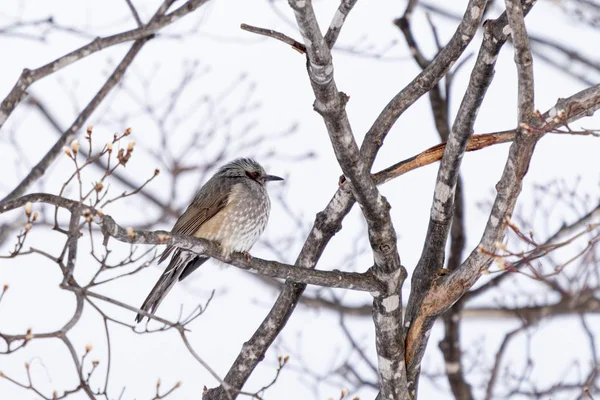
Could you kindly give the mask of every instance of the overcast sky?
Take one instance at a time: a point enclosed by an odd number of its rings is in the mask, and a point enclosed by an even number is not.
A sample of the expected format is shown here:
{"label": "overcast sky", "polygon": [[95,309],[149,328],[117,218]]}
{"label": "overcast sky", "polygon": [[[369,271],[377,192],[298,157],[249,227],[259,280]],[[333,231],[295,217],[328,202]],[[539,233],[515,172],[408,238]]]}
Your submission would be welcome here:
{"label": "overcast sky", "polygon": [[[307,77],[304,57],[284,44],[239,30],[241,23],[276,29],[300,40],[287,2],[215,0],[170,28],[146,46],[126,75],[125,86],[111,95],[104,106],[89,119],[100,145],[129,126],[140,149],[124,172],[141,184],[157,166],[147,152],[161,149],[156,125],[144,114],[142,102],[164,105],[165,99],[193,64],[199,76],[186,92],[184,104],[193,106],[199,98],[226,96],[215,110],[205,109],[173,128],[172,147],[184,147],[190,131],[213,126],[217,135],[204,149],[186,155],[186,162],[200,161],[229,137],[237,143],[255,140],[259,133],[272,137],[297,125],[294,134],[274,137],[247,153],[242,145],[230,157],[275,155],[264,162],[269,173],[286,177],[286,188],[272,187],[272,193],[286,200],[287,210],[275,199],[265,241],[294,233],[301,240],[303,233],[290,214],[307,229],[335,192],[340,173],[321,117],[311,109],[314,97]],[[346,22],[333,56],[337,86],[351,97],[346,109],[359,142],[386,103],[419,72],[393,19],[402,15],[403,1],[359,1]],[[157,313],[175,320],[181,307],[190,311],[217,290],[207,312],[192,324],[191,342],[198,353],[223,377],[242,346],[266,315],[278,293],[237,268],[222,268],[211,261],[173,289]],[[41,41],[0,35],[0,98],[9,92],[24,67],[35,68],[89,42],[93,38],[136,27],[125,1],[6,1],[0,12],[0,27],[19,19],[28,21],[53,16],[57,23],[89,32],[90,36],[55,30]],[[275,372],[277,354],[291,354],[293,359],[266,395],[267,399],[324,399],[339,396],[340,384],[316,384],[302,368],[309,368],[316,374],[325,374],[351,354],[335,313],[300,306],[246,387],[253,391],[270,382]],[[203,386],[214,387],[218,384],[189,354],[175,331],[138,336],[125,329],[114,328],[111,385],[115,399],[125,386],[124,399],[152,398],[157,377],[167,386],[183,380],[183,386],[172,395],[174,399],[199,398]],[[36,333],[61,327],[72,311],[73,295],[59,290],[60,270],[37,255],[0,261],[0,284],[8,283],[12,289],[0,305],[0,329],[17,334],[31,327]],[[598,200],[600,141],[596,138],[548,135],[539,143],[517,207],[532,207],[535,183],[543,185],[556,178],[572,183],[580,176],[579,190]],[[66,129],[131,45],[126,43],[91,56],[33,85],[29,91],[47,104]],[[380,187],[391,204],[402,262],[410,273],[418,259],[425,237],[437,166],[427,166]],[[0,134],[0,156],[2,160],[1,197],[10,191],[56,140],[57,135],[37,112],[22,104],[12,115]],[[490,209],[484,204],[491,199],[506,158],[508,144],[465,155],[462,166],[466,197],[467,255],[478,242]],[[24,380],[23,362],[30,361],[36,383],[46,391],[74,386],[76,375],[63,344],[55,340],[37,340],[10,357],[0,357],[0,369]],[[583,335],[568,317],[541,326],[533,349],[538,361],[534,376],[541,383],[552,382],[573,371],[567,367],[574,356],[586,361]],[[426,95],[396,122],[375,162],[375,172],[440,142],[429,111],[429,102]],[[511,46],[506,45],[498,61],[496,75],[475,124],[476,133],[489,133],[516,127],[516,77]],[[546,2],[540,2],[526,19],[529,32],[569,44],[596,60],[600,35]],[[344,228],[332,241],[317,268],[366,270],[373,260],[368,251],[348,262],[348,254],[357,249],[369,250],[365,230],[357,207],[343,224]],[[544,112],[560,98],[569,96],[586,87],[583,83],[534,58],[536,108]],[[480,365],[488,369],[503,334],[519,325],[517,320],[469,320],[462,326],[463,346],[479,346],[487,357]],[[140,305],[162,270],[162,265],[101,288],[101,292],[132,305]],[[106,362],[106,347],[101,320],[88,306],[72,337],[79,351],[88,343],[94,345],[90,358]],[[105,210],[124,226],[134,226],[157,215],[157,209],[133,197]],[[67,159],[60,159],[33,190],[56,193],[72,169]],[[369,318],[348,316],[346,322],[375,360],[373,323]],[[443,330],[435,327],[423,365],[424,371],[443,372],[443,360],[437,346]],[[299,240],[276,255],[259,241],[252,255],[293,263],[302,244]],[[422,9],[415,13],[413,27],[421,45],[433,55],[434,43]],[[453,85],[452,116],[457,111],[475,56],[458,72]],[[34,230],[29,240],[50,251],[61,245],[63,238],[48,229]],[[536,295],[537,286],[523,281],[485,302],[512,301],[512,292]],[[437,387],[424,377],[420,383],[421,399],[447,399],[447,384]],[[0,399],[35,399],[35,395],[0,379]],[[234,109],[243,103],[257,106],[232,122],[214,122],[211,114]],[[87,239],[82,242],[78,266],[78,280],[94,272]],[[338,4],[334,1],[314,1],[321,27],[328,26]],[[185,206],[201,183],[189,178],[178,187],[177,206]],[[454,31],[457,22],[433,15],[444,44]],[[547,231],[577,217],[573,210],[558,208]],[[339,293],[350,303],[367,304],[372,300],[368,293]],[[525,342],[517,342],[511,350],[509,365],[519,367]],[[135,0],[143,19],[147,21],[158,2]],[[149,187],[164,200],[167,174],[161,174]],[[600,128],[599,116],[577,122],[576,127]],[[110,244],[116,259],[129,248],[115,241]],[[364,388],[350,396],[373,399],[376,391]],[[466,54],[476,52],[483,38],[478,33]],[[453,2],[451,11],[461,15],[467,1]],[[173,112],[182,117],[197,111],[181,106]],[[475,386],[485,378],[480,372],[468,376]],[[114,315],[130,320],[134,315],[114,309]],[[600,331],[600,318],[589,318],[596,333]],[[5,254],[12,249],[14,242],[9,240],[0,250]],[[410,288],[410,278],[402,288],[406,301]],[[99,386],[105,371],[101,368],[96,378]],[[171,220],[155,228],[171,229]],[[85,179],[92,182],[96,176],[91,170]],[[11,139],[24,150],[16,153]],[[257,126],[245,137],[248,124]],[[317,157],[304,159],[312,151]],[[488,18],[499,15],[498,8]]]}

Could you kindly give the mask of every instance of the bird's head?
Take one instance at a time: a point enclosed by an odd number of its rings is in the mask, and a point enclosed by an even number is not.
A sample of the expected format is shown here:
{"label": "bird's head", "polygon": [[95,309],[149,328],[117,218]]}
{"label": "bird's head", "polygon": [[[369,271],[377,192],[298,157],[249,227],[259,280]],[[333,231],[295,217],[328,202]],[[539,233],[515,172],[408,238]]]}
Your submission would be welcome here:
{"label": "bird's head", "polygon": [[264,186],[269,181],[280,181],[284,179],[273,175],[268,175],[260,164],[251,158],[240,158],[230,162],[222,167],[217,174],[219,176],[235,178],[244,178],[252,180]]}

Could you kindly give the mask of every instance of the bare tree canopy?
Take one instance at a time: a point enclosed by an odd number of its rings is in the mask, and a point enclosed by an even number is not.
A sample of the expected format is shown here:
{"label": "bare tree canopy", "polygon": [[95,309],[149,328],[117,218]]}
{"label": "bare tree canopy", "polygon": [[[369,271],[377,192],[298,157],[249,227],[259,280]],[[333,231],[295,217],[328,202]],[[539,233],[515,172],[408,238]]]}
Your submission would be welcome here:
{"label": "bare tree canopy", "polygon": [[[556,2],[472,0],[449,4],[431,1],[382,2],[289,0],[253,2],[178,0],[84,2],[19,0],[0,15],[0,40],[6,45],[0,84],[0,154],[4,171],[0,183],[0,398],[73,399],[201,398],[205,400],[326,398],[337,399],[599,399],[600,387],[597,340],[600,334],[600,130],[600,61],[595,43],[600,43],[600,4],[586,0],[564,0]],[[221,166],[238,157],[252,157],[286,181],[269,189],[273,211],[266,231],[249,255],[172,227],[205,182]],[[163,267],[155,268],[166,244],[168,250],[213,258],[174,288],[158,310],[139,306]]]}

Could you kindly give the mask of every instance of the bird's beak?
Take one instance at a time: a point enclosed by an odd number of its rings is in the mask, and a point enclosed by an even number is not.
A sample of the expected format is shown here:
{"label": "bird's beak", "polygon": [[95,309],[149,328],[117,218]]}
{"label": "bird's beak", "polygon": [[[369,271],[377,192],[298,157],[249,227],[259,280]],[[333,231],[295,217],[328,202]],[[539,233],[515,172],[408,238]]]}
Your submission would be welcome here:
{"label": "bird's beak", "polygon": [[266,181],[283,181],[284,179],[280,177],[272,175],[267,175],[265,178]]}

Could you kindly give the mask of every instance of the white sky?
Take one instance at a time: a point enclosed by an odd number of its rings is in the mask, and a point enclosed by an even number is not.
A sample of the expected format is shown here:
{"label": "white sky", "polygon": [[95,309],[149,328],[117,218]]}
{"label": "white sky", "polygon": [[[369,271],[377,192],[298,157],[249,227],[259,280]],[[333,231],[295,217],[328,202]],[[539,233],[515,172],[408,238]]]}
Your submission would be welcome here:
{"label": "white sky", "polygon": [[[340,174],[321,117],[312,110],[313,95],[308,81],[303,57],[284,44],[239,30],[240,22],[275,29],[300,39],[299,33],[264,1],[214,1],[166,31],[172,35],[200,26],[199,32],[181,38],[151,40],[126,75],[127,90],[115,92],[90,119],[98,145],[130,125],[140,149],[159,149],[157,128],[142,111],[141,99],[158,104],[178,83],[187,63],[197,60],[208,72],[186,90],[186,105],[203,96],[218,96],[242,75],[247,76],[241,89],[231,93],[224,105],[230,108],[244,101],[244,88],[256,85],[252,99],[261,107],[229,125],[216,124],[217,139],[200,153],[191,154],[185,161],[204,160],[229,133],[239,142],[246,123],[257,121],[257,130],[267,135],[284,131],[297,122],[298,133],[263,145],[253,156],[276,150],[276,157],[267,163],[268,172],[286,177],[288,185],[283,192],[292,212],[308,227],[333,194]],[[334,52],[335,77],[339,88],[350,96],[347,112],[359,142],[385,104],[418,73],[398,29],[390,22],[402,14],[405,3],[381,0],[376,2],[359,1],[347,21],[337,44],[344,48],[373,45],[376,52],[395,40],[397,44],[380,60],[339,51]],[[182,304],[186,311],[205,301],[213,288],[218,291],[206,313],[192,324],[191,342],[198,353],[222,376],[266,314],[278,293],[241,271],[208,263],[170,293],[159,309],[159,315],[175,319]],[[303,369],[303,362],[319,375],[328,372],[349,354],[335,314],[299,306],[283,333],[245,388],[252,392],[273,379],[277,354],[290,353],[293,357],[274,387],[265,394],[267,399],[337,398],[341,386],[323,384],[315,394]],[[125,385],[124,399],[152,398],[156,379],[160,377],[166,388],[180,380],[184,385],[172,395],[173,399],[198,398],[204,385],[212,388],[217,384],[186,350],[175,332],[141,335],[114,328],[110,394],[116,398]],[[73,309],[72,295],[59,290],[60,271],[39,256],[29,256],[0,262],[0,282],[12,287],[0,305],[0,328],[3,332],[44,331],[60,327]],[[538,145],[518,207],[531,207],[533,186],[557,178],[572,181],[580,175],[579,189],[598,199],[600,140],[591,138],[546,136]],[[437,166],[428,166],[388,183],[380,189],[391,203],[402,263],[412,272],[424,241]],[[126,44],[103,51],[33,85],[29,91],[44,100],[66,128],[130,46]],[[96,35],[105,35],[136,27],[123,0],[95,2],[29,0],[2,4],[0,27],[20,16],[24,21],[53,16],[58,23],[81,28]],[[3,129],[0,145],[3,169],[0,190],[4,195],[20,181],[28,164],[36,163],[58,136],[35,112],[21,104]],[[465,155],[462,170],[467,200],[467,254],[478,241],[488,215],[474,205],[489,198],[504,166],[508,144]],[[576,320],[565,319],[544,324],[536,336],[534,350],[539,367],[534,376],[542,385],[565,376],[573,356],[586,360],[587,347]],[[67,33],[53,33],[43,42],[4,37],[0,39],[1,68],[0,97],[8,93],[23,67],[34,68],[86,43],[91,39]],[[75,371],[61,342],[38,340],[10,357],[0,357],[0,370],[24,381],[23,361],[31,361],[35,382],[46,391],[74,386]],[[430,114],[426,95],[395,123],[375,164],[374,171],[411,156],[439,142]],[[516,77],[511,46],[505,46],[497,64],[497,72],[475,125],[476,134],[511,129],[516,125]],[[600,35],[565,15],[559,8],[541,1],[527,19],[527,29],[573,46],[595,59]],[[567,97],[585,87],[578,81],[535,59],[536,107],[544,112],[560,97]],[[463,347],[483,347],[487,358],[480,364],[487,369],[504,333],[518,326],[518,321],[466,321],[462,327]],[[354,209],[320,261],[319,269],[348,268],[343,261],[361,231],[363,246],[366,238],[358,210]],[[140,304],[162,270],[162,265],[102,288],[102,292],[134,306]],[[88,342],[95,346],[89,358],[107,361],[101,319],[88,307],[71,336],[80,352]],[[139,209],[140,200],[132,199],[105,211],[125,226],[154,217],[156,208]],[[275,239],[297,229],[276,201],[265,238]],[[347,323],[375,360],[373,326],[369,318],[347,318]],[[36,189],[57,192],[72,166],[60,159]],[[423,370],[443,372],[443,360],[437,347],[443,329],[433,329]],[[125,172],[142,183],[157,165],[141,152],[136,153]],[[189,132],[206,126],[206,109],[172,131],[174,146],[182,147]],[[55,252],[63,238],[47,230],[34,230],[29,242]],[[422,11],[417,12],[412,25],[421,44],[431,52],[433,43]],[[472,65],[474,56],[454,79],[452,112],[456,111]],[[0,399],[35,399],[35,395],[0,379]],[[322,27],[328,26],[338,2],[317,0],[314,5]],[[78,278],[83,279],[95,266],[87,255],[88,239],[81,242]],[[441,391],[424,378],[420,383],[421,398],[445,398],[446,382]],[[185,205],[200,183],[187,179],[178,189],[178,206]],[[444,44],[456,28],[454,22],[433,16]],[[522,362],[524,341],[517,342],[508,354],[514,369]],[[137,1],[142,17],[147,20],[158,2]],[[150,187],[165,199],[166,174],[162,174]],[[347,293],[344,298],[361,305],[371,300],[367,293]],[[294,262],[301,242],[285,250],[282,261]],[[370,265],[371,257],[367,252],[351,267],[363,271]],[[259,243],[252,252],[254,256],[274,258],[271,252]],[[273,6],[290,21],[294,20],[283,0]],[[311,150],[319,156],[301,163],[290,160]],[[574,125],[592,128],[600,127],[599,116]],[[558,210],[554,227],[575,215]],[[373,399],[374,390],[364,389],[349,395]],[[24,156],[11,150],[10,136],[24,148]],[[487,376],[477,372],[469,376],[470,383],[480,384]],[[111,248],[117,253],[127,251],[127,246],[112,241]],[[478,34],[467,52],[476,52],[482,40]],[[535,295],[536,286],[522,281],[520,287]],[[600,329],[600,318],[588,318],[597,333]],[[462,14],[466,1],[455,3],[454,11]],[[115,309],[114,314],[128,320],[134,316]],[[192,112],[183,106],[175,112],[182,117]],[[95,382],[100,386],[104,371],[101,367]],[[6,254],[12,247],[11,240],[1,250]],[[406,301],[409,291],[408,279],[403,290]],[[242,149],[231,157],[247,155]],[[126,112],[126,122],[116,118]],[[169,229],[171,222],[157,228]],[[151,86],[143,82],[152,76]]]}

